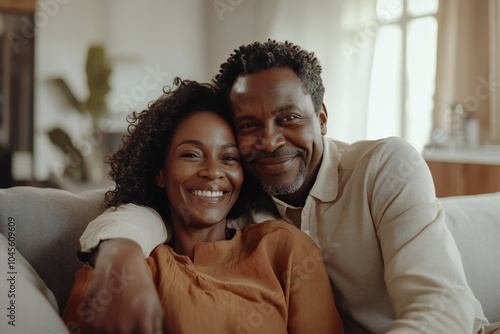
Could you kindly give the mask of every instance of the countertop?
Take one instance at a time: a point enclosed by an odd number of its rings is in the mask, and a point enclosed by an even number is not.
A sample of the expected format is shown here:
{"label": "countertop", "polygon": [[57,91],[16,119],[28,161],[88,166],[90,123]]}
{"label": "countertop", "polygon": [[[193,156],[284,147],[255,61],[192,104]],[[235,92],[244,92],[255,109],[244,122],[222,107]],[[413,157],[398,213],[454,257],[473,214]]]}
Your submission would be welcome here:
{"label": "countertop", "polygon": [[496,165],[500,165],[500,145],[486,145],[488,146],[468,147],[425,147],[422,153],[423,156],[426,161],[447,162],[477,164]]}

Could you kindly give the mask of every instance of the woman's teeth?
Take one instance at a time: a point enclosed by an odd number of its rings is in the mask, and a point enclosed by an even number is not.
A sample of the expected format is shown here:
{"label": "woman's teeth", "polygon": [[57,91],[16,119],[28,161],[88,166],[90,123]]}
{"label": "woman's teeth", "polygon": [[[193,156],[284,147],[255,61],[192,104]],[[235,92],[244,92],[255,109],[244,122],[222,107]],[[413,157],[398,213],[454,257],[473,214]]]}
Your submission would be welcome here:
{"label": "woman's teeth", "polygon": [[223,196],[223,192],[221,191],[215,191],[197,190],[192,190],[191,193],[196,196],[211,197],[219,197]]}

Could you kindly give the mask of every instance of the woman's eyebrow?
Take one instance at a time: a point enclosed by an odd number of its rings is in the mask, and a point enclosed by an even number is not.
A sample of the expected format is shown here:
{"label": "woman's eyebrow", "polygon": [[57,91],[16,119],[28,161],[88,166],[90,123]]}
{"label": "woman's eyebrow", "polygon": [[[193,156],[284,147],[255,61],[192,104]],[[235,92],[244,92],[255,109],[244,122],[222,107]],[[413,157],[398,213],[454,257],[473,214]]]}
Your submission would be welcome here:
{"label": "woman's eyebrow", "polygon": [[[192,139],[188,139],[180,142],[177,146],[178,147],[185,144],[189,144],[199,146],[205,146],[205,144],[201,141]],[[226,148],[237,148],[237,144],[235,143],[225,143],[221,145],[221,147]]]}

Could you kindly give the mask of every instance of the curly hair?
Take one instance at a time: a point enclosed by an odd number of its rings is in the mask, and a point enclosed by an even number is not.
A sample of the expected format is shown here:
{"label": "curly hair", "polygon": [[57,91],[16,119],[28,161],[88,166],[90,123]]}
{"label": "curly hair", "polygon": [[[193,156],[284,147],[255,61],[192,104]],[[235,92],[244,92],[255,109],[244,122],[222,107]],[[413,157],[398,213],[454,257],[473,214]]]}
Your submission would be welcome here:
{"label": "curly hair", "polygon": [[[165,87],[161,97],[149,104],[148,108],[139,113],[134,112],[128,119],[128,135],[124,136],[121,147],[107,159],[111,169],[109,173],[110,178],[115,181],[115,188],[105,193],[105,206],[109,208],[129,203],[151,207],[157,211],[167,223],[170,219],[168,200],[165,189],[159,188],[156,183],[156,178],[160,170],[164,165],[167,151],[177,126],[190,115],[198,111],[212,111],[219,115],[231,125],[231,117],[224,98],[213,85],[175,78],[172,87]],[[245,173],[244,183],[238,200],[227,217],[232,218],[241,214],[247,205],[249,191],[245,188],[250,181]]]}
{"label": "curly hair", "polygon": [[321,77],[321,67],[319,61],[313,53],[306,51],[300,47],[288,41],[282,42],[278,42],[270,39],[266,42],[255,42],[251,44],[241,46],[232,53],[225,63],[220,66],[219,73],[211,80],[227,97],[235,81],[239,75],[252,74],[267,69],[279,67],[290,67],[302,81],[305,91],[311,95],[315,110],[318,113],[321,109],[323,101],[325,89]]}

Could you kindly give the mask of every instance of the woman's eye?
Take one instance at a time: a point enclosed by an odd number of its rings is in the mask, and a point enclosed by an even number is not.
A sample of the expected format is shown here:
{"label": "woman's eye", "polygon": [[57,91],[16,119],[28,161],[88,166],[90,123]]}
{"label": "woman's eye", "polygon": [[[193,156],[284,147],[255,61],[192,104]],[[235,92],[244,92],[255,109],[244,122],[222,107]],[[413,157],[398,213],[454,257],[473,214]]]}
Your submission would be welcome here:
{"label": "woman's eye", "polygon": [[240,161],[239,157],[235,156],[226,156],[222,159],[226,161],[231,161],[238,162]]}
{"label": "woman's eye", "polygon": [[185,153],[181,154],[181,157],[186,158],[197,158],[198,156],[198,154],[194,153]]}

